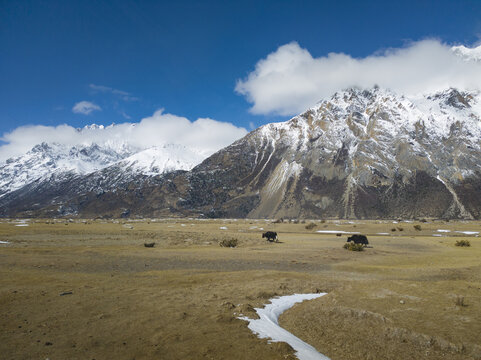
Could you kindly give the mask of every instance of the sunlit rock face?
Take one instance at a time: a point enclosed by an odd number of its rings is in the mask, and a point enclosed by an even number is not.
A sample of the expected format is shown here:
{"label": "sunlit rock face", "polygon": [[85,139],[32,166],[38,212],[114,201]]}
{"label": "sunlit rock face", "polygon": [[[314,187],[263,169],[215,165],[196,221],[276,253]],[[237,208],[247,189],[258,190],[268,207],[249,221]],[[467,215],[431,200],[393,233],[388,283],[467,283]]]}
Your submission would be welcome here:
{"label": "sunlit rock face", "polygon": [[[354,218],[415,217],[480,218],[481,203],[479,192],[481,181],[481,146],[480,97],[478,93],[460,92],[454,89],[409,99],[379,88],[367,90],[351,89],[336,94],[287,122],[265,125],[208,159],[188,175],[192,185],[189,205],[207,210],[210,205],[215,214],[223,216],[272,217],[331,217]],[[212,197],[208,199],[196,190],[198,181],[208,185]]]}
{"label": "sunlit rock face", "polygon": [[206,159],[191,170],[157,173],[127,171],[128,167],[117,165],[72,178],[53,186],[39,183],[43,194],[32,201],[33,186],[24,187],[0,199],[3,214],[53,215],[61,207],[77,215],[119,216],[127,210],[129,215],[152,216],[192,215],[218,217],[262,217],[403,218],[427,217],[472,219],[481,217],[481,95],[477,92],[467,92],[450,88],[440,92],[408,98],[384,89],[376,87],[371,89],[350,89],[336,93],[289,121],[264,125]]}

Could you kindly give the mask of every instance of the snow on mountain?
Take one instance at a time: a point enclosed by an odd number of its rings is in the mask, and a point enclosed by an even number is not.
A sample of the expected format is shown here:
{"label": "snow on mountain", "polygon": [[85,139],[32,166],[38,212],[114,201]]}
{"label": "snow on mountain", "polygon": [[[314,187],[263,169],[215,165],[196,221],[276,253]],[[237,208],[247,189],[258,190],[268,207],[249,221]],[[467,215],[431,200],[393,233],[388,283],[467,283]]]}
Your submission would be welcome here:
{"label": "snow on mountain", "polygon": [[[314,148],[324,157],[334,156],[343,148],[350,157],[370,159],[371,166],[376,166],[398,170],[400,166],[399,145],[404,143],[412,155],[426,156],[433,155],[428,161],[437,171],[445,171],[447,176],[454,177],[453,172],[458,171],[462,174],[469,174],[476,170],[481,171],[481,164],[478,158],[468,156],[473,149],[478,157],[481,152],[481,97],[479,92],[464,92],[453,89],[411,98],[398,95],[391,91],[375,87],[370,90],[350,89],[336,93],[329,99],[322,101],[304,113],[286,122],[269,124],[260,128],[258,136],[264,141],[270,142],[274,148],[283,145],[302,153],[308,152]],[[448,149],[447,140],[455,136],[464,143],[468,150],[457,155],[472,160],[465,164],[459,161],[455,165],[445,162],[446,158],[436,159],[436,155],[442,154]]]}
{"label": "snow on mountain", "polygon": [[[477,185],[481,171],[481,97],[479,92],[468,92],[451,89],[410,99],[388,90],[376,87],[369,90],[353,89],[337,92],[330,98],[320,102],[302,114],[284,122],[265,125],[251,133],[236,147],[254,150],[251,168],[256,172],[248,176],[248,170],[242,175],[252,181],[247,188],[256,189],[259,198],[257,207],[250,210],[249,217],[278,216],[297,216],[313,205],[319,208],[319,212],[353,219],[361,212],[374,216],[381,216],[378,212],[397,204],[406,212],[416,208],[408,197],[419,196],[429,189],[450,206],[425,203],[426,214],[437,212],[437,216],[472,218],[478,215],[480,203],[468,195],[474,187],[465,182],[474,181]],[[471,213],[464,204],[458,192],[463,192],[471,207]],[[366,203],[372,202],[369,212],[361,202],[362,197]]]}
{"label": "snow on mountain", "polygon": [[459,45],[461,46],[455,46],[450,49],[457,55],[468,61],[481,61],[481,45],[477,47],[473,48],[468,48],[463,45]]}
{"label": "snow on mountain", "polygon": [[[264,125],[204,160],[196,151],[177,145],[164,145],[124,154],[122,158],[85,176],[74,176],[58,182],[39,182],[25,187],[0,199],[1,216],[53,216],[71,214],[78,216],[158,216],[203,214],[211,217],[373,218],[408,218],[425,217],[479,219],[481,215],[481,94],[477,91],[464,91],[452,88],[429,94],[407,97],[386,89],[375,87],[370,89],[353,88],[337,92],[289,121]],[[41,167],[50,162],[48,156]],[[179,172],[169,170],[191,170]]]}
{"label": "snow on mountain", "polygon": [[172,144],[154,147],[143,150],[116,143],[112,146],[94,144],[71,146],[53,143],[42,143],[34,147],[24,155],[9,159],[0,165],[0,197],[35,181],[51,181],[58,182],[72,176],[89,174],[116,164],[126,173],[125,177],[141,174],[151,176],[174,170],[188,170],[202,161],[206,157],[184,146]]}
{"label": "snow on mountain", "polygon": [[182,145],[172,144],[168,144],[166,145],[153,147],[139,152],[119,162],[118,165],[131,173],[139,173],[144,175],[153,176],[167,172],[177,170],[189,170],[201,162],[206,157],[197,152]]}
{"label": "snow on mountain", "polygon": [[343,91],[337,92],[329,99],[323,100],[303,113],[285,122],[267,124],[259,128],[258,136],[274,144],[278,142],[295,147],[305,149],[315,138],[317,142],[322,142],[324,147],[329,146],[336,150],[349,139],[373,140],[377,143],[408,135],[416,130],[416,126],[422,125],[434,140],[448,136],[455,125],[461,122],[466,130],[467,140],[478,141],[481,135],[481,97],[479,92],[460,92],[455,89],[449,89],[437,93],[408,98],[404,96],[400,96],[391,91],[375,87],[371,90],[350,89]]}
{"label": "snow on mountain", "polygon": [[95,144],[87,145],[69,146],[53,143],[50,144],[44,143],[35,146],[24,155],[9,159],[0,165],[0,196],[12,191],[16,190],[27,184],[40,179],[46,179],[54,175],[58,177],[75,174],[82,175],[90,173],[100,169],[131,155],[133,150],[126,147],[117,151]]}

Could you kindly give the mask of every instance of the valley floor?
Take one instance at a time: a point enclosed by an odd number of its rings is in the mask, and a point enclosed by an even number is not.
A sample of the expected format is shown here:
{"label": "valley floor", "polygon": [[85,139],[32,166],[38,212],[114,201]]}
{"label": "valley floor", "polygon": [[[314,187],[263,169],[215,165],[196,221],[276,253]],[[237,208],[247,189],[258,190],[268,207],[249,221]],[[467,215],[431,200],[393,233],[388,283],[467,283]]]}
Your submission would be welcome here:
{"label": "valley floor", "polygon": [[[481,249],[481,222],[450,222],[432,221],[425,223],[382,221],[315,221],[313,229],[306,229],[308,223],[274,223],[262,220],[208,220],[176,219],[132,221],[54,220],[0,220],[0,355],[5,359],[296,359],[288,344],[258,339],[237,316],[255,316],[252,308],[261,306],[274,296],[298,293],[329,292],[326,296],[297,305],[280,316],[280,325],[334,360],[361,359],[481,359]],[[361,252],[347,251],[342,247],[348,235],[336,236],[343,231],[366,233],[372,246]],[[278,231],[280,243],[269,243],[260,237],[264,230]],[[223,248],[218,245],[224,239],[238,239],[238,248]],[[454,242],[465,239],[471,243],[471,247],[456,247]],[[155,248],[143,247],[148,242],[155,242]]]}

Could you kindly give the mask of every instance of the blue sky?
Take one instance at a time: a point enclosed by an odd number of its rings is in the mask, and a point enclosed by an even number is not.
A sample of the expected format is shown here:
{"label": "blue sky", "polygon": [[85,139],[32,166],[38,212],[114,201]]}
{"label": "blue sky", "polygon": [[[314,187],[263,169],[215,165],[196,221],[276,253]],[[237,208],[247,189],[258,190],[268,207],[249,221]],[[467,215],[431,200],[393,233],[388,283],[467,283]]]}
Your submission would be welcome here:
{"label": "blue sky", "polygon": [[[64,1],[16,1],[0,0],[0,135],[25,125],[50,125],[67,124],[78,127],[93,123],[108,125],[112,123],[135,122],[152,115],[158,109],[190,119],[209,118],[249,129],[270,122],[287,119],[292,110],[278,111],[265,107],[253,114],[250,110],[254,101],[235,90],[237,81],[246,79],[258,62],[281,47],[294,41],[314,57],[323,57],[332,52],[349,54],[352,58],[362,58],[393,48],[403,48],[411,41],[435,38],[446,44],[478,45],[481,34],[481,0],[450,1],[192,1]],[[95,104],[98,108],[90,110],[80,105],[80,111],[72,111],[75,105],[83,101]]]}

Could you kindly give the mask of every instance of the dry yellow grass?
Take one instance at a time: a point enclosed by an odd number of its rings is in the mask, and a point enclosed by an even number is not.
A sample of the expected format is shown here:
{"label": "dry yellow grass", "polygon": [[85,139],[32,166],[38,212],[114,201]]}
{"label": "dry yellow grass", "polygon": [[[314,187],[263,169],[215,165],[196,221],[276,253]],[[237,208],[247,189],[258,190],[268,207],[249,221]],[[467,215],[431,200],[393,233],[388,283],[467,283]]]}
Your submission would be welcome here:
{"label": "dry yellow grass", "polygon": [[[315,221],[317,226],[310,230],[300,223],[272,223],[261,220],[208,220],[177,219],[153,221],[99,221],[31,220],[28,226],[19,227],[13,222],[0,222],[0,240],[10,242],[0,245],[0,350],[3,359],[269,359],[294,358],[291,349],[284,344],[271,344],[254,336],[243,321],[236,319],[239,314],[254,316],[253,307],[262,306],[271,296],[305,292],[328,291],[328,296],[298,305],[281,316],[281,325],[333,359],[481,359],[481,239],[454,231],[480,231],[480,222],[421,223],[422,230],[414,230],[415,223],[399,223],[372,221]],[[372,247],[362,252],[349,252],[341,248],[347,236],[315,233],[319,230],[356,231],[367,234]],[[280,243],[269,243],[261,238],[262,229],[278,231]],[[238,248],[219,247],[220,240],[238,238]],[[472,247],[460,248],[453,245],[459,239],[468,239]],[[155,242],[155,248],[145,248],[142,244]],[[389,230],[394,226],[403,228],[403,232]],[[452,230],[448,233],[438,233],[437,229]],[[459,305],[459,296],[464,298],[463,306]]]}

